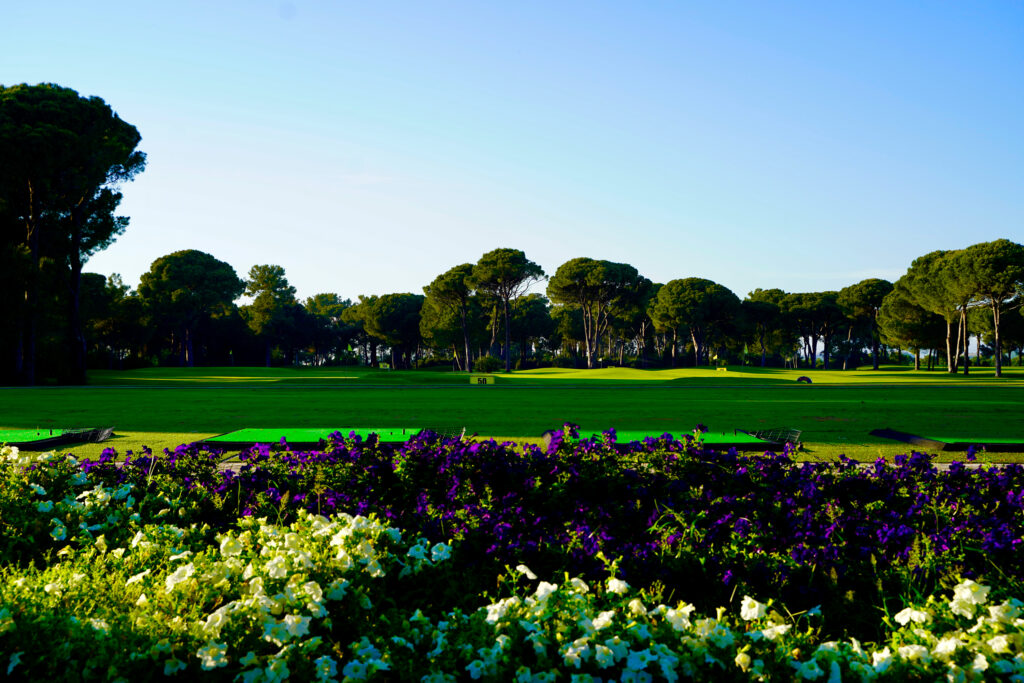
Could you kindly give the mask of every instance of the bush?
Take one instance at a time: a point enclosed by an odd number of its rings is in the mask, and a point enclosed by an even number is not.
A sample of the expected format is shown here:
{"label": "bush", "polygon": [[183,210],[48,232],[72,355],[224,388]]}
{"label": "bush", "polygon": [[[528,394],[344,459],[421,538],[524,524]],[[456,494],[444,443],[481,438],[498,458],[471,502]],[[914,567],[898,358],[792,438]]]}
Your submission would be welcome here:
{"label": "bush", "polygon": [[570,356],[563,356],[554,357],[553,366],[559,368],[576,368],[577,366],[576,359]]}
{"label": "bush", "polygon": [[500,371],[504,368],[504,363],[501,359],[488,355],[477,359],[474,364],[473,369],[474,372],[483,373],[488,373]]}

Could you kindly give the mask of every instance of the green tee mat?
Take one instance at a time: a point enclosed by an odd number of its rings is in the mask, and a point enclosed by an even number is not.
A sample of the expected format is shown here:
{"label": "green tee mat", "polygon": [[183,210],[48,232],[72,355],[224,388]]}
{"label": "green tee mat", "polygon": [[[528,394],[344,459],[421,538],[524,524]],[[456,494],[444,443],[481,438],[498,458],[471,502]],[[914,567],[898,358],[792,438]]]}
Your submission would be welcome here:
{"label": "green tee mat", "polygon": [[925,437],[886,428],[873,430],[870,435],[911,444],[919,447],[937,451],[965,451],[972,446],[977,447],[983,447],[986,451],[997,452],[1018,452],[1024,444],[1024,439],[1018,438],[965,438],[961,436],[955,437]]}
{"label": "green tee mat", "polygon": [[339,432],[347,438],[353,433],[364,441],[372,434],[376,434],[381,443],[402,443],[419,433],[421,428],[413,427],[358,428],[245,428],[208,438],[200,442],[220,447],[248,447],[258,443],[277,444],[284,438],[290,447],[315,447],[322,441],[326,441],[332,433]]}
{"label": "green tee mat", "polygon": [[[719,449],[754,450],[758,451],[773,450],[781,450],[785,444],[781,442],[760,438],[744,431],[739,429],[726,432],[714,431],[710,430],[699,436],[704,445]],[[656,439],[661,437],[667,432],[626,430],[616,430],[616,444],[621,447],[635,441],[640,442],[648,438]],[[599,432],[580,431],[581,439],[593,438],[598,441],[603,440],[603,434]],[[686,435],[694,435],[691,431],[683,432],[668,432],[674,439],[683,440]]]}
{"label": "green tee mat", "polygon": [[62,429],[56,428],[34,429],[16,429],[0,430],[0,444],[5,444],[25,450],[40,451],[78,443],[95,443],[104,441],[113,434],[113,427],[101,429],[92,428],[78,429]]}

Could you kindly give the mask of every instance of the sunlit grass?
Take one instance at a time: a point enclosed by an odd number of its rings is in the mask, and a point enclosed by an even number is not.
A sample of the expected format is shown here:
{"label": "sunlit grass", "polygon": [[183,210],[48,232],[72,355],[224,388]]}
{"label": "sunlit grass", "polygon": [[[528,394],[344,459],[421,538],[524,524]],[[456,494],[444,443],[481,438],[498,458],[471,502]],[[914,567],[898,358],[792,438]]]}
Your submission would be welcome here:
{"label": "sunlit grass", "polygon": [[[969,378],[888,366],[878,373],[863,369],[850,372],[736,368],[723,372],[705,368],[646,371],[622,368],[591,370],[546,369],[498,375],[497,385],[472,386],[466,374],[438,367],[428,371],[387,371],[355,367],[322,369],[300,368],[156,368],[125,372],[93,372],[90,387],[0,388],[0,428],[42,429],[114,426],[118,439],[108,443],[120,451],[148,446],[156,450],[245,427],[410,424],[445,432],[537,440],[544,431],[570,421],[593,433],[609,429],[681,434],[700,422],[723,430],[786,427],[802,430],[807,457],[835,460],[840,453],[867,460],[909,451],[911,446],[870,436],[869,431],[886,427],[927,437],[953,433],[967,440],[1024,439],[1019,417],[1024,378],[1021,368],[1007,368],[1004,379],[991,378],[991,368],[973,369]],[[811,385],[795,382],[803,374],[812,378]]]}

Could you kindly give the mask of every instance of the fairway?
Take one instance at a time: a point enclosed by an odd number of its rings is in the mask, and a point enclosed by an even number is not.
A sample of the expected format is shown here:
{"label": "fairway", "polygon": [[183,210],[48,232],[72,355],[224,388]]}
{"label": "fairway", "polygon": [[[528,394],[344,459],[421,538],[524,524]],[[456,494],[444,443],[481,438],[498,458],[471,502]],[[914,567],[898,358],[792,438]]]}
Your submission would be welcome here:
{"label": "fairway", "polygon": [[[721,433],[783,427],[801,430],[808,457],[834,459],[841,453],[864,460],[909,451],[909,446],[868,435],[871,430],[885,427],[920,435],[954,434],[958,439],[999,440],[1024,439],[1024,422],[1020,409],[1024,395],[1024,371],[1008,367],[1003,379],[994,379],[985,367],[966,377],[896,368],[875,371],[821,371],[739,368],[721,372],[711,368],[646,371],[626,369],[582,370],[547,369],[498,375],[495,385],[470,385],[467,375],[444,370],[392,372],[365,368],[299,369],[232,368],[156,369],[122,372],[93,372],[88,387],[0,388],[0,428],[41,429],[101,424],[115,426],[115,437],[104,444],[121,451],[145,444],[161,448],[245,428],[399,425],[416,425],[436,431],[534,439],[568,421],[579,424],[583,433],[617,429],[624,441],[628,432],[681,434],[702,423]],[[810,385],[795,382],[803,374],[813,379]]]}

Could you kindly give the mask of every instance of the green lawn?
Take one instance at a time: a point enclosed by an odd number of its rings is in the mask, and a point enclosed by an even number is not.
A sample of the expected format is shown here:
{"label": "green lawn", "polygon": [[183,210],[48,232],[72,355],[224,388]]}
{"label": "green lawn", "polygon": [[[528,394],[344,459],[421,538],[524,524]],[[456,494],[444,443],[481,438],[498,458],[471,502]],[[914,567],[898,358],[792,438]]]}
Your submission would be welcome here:
{"label": "green lawn", "polygon": [[[411,425],[491,436],[537,438],[544,431],[571,420],[589,431],[684,432],[701,422],[718,431],[790,427],[802,430],[808,458],[835,459],[841,452],[861,460],[907,452],[911,447],[867,435],[871,430],[886,427],[919,435],[998,440],[1023,439],[1024,370],[1014,367],[995,380],[990,369],[973,370],[969,377],[897,368],[843,372],[746,368],[643,371],[629,369],[577,370],[547,369],[498,375],[494,385],[471,385],[467,376],[444,369],[421,371],[384,371],[361,368],[303,369],[228,368],[154,369],[124,372],[92,372],[89,387],[0,388],[0,428],[36,429],[114,426],[117,437],[107,443],[121,451],[145,444],[158,449],[243,428]],[[103,446],[80,446],[73,451],[87,455]],[[998,454],[998,460],[1021,460],[1021,456]],[[810,385],[795,382],[803,374],[813,379]]]}

